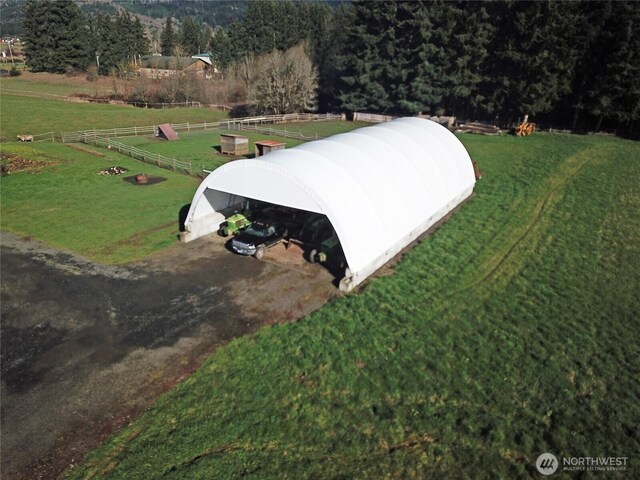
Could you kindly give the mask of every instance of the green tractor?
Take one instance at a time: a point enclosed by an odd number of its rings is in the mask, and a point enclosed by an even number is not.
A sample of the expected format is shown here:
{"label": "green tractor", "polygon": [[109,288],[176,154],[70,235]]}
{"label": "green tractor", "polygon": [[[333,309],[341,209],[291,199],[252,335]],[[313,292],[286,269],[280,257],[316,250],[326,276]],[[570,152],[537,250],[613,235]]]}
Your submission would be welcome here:
{"label": "green tractor", "polygon": [[220,226],[218,231],[221,236],[226,237],[230,235],[234,235],[247,228],[251,225],[252,222],[246,218],[243,214],[237,213],[236,214],[229,216]]}
{"label": "green tractor", "polygon": [[343,268],[345,263],[344,256],[341,245],[335,231],[332,230],[330,235],[320,242],[317,247],[312,249],[309,253],[309,260],[312,264],[317,262]]}

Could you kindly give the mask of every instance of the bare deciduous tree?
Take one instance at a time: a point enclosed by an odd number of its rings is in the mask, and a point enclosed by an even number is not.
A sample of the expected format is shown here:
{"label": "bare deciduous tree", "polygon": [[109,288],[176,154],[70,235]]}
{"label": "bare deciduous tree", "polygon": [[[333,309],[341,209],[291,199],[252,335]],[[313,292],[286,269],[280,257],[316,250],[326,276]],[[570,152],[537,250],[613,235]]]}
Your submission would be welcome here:
{"label": "bare deciduous tree", "polygon": [[317,105],[318,76],[317,71],[305,50],[305,44],[300,44],[284,52],[275,51],[257,59],[251,80],[248,84],[248,99],[255,104],[258,109],[265,113],[278,114],[314,110]]}

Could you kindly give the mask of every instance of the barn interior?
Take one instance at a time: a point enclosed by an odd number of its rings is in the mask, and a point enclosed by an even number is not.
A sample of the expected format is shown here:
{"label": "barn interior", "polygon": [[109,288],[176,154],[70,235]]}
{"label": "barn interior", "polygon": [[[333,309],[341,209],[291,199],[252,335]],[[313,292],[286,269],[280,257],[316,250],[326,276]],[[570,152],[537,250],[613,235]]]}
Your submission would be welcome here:
{"label": "barn interior", "polygon": [[[270,249],[269,257],[272,261],[287,260],[303,260],[309,263],[318,264],[328,270],[337,282],[345,275],[346,262],[343,250],[336,232],[327,216],[323,214],[275,204],[255,199],[240,197],[235,197],[235,203],[223,209],[219,212],[225,217],[225,221],[220,224],[218,235],[231,237],[245,229],[252,222],[257,221],[275,225],[285,233],[280,244]],[[232,239],[227,242],[227,248],[231,250],[229,245]],[[233,221],[233,225],[228,224]]]}

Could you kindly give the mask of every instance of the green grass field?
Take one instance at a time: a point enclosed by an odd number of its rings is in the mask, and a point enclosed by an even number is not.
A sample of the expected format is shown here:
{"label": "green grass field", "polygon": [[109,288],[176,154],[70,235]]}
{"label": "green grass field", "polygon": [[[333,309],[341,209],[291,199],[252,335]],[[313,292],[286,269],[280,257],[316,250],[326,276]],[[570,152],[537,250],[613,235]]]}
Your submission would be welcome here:
{"label": "green grass field", "polygon": [[[100,262],[119,263],[136,259],[175,243],[179,229],[179,210],[185,205],[190,203],[198,183],[196,179],[152,166],[105,150],[98,152],[103,158],[60,144],[38,143],[30,145],[2,145],[0,149],[4,156],[10,155],[46,162],[50,165],[34,170],[12,173],[0,179],[0,195],[1,205],[0,228],[25,236],[33,236],[53,246],[74,251]],[[148,175],[168,178],[162,183],[141,187],[123,181],[123,177],[143,172]],[[100,170],[116,165],[128,168],[129,172],[121,176],[101,176],[97,174]]]}
{"label": "green grass field", "polygon": [[629,456],[628,472],[599,472],[592,475],[555,473],[560,478],[629,478],[638,472],[640,400],[640,227],[640,148],[637,143],[609,138],[537,134],[529,138],[464,136],[460,137],[484,171],[473,198],[439,230],[407,253],[391,274],[372,280],[357,293],[336,300],[297,322],[266,328],[217,350],[200,370],[162,398],[148,411],[66,474],[71,478],[129,479],[134,478],[415,478],[539,478],[534,461],[543,451],[562,456]]}
{"label": "green grass field", "polygon": [[[100,96],[107,93],[104,88],[104,84],[84,82],[81,84],[72,80],[66,83],[53,83],[42,80],[27,80],[23,77],[10,77],[0,80],[0,85],[3,90],[18,91],[22,91],[28,94],[37,93],[48,95],[54,95],[67,96],[75,94],[83,94]],[[60,78],[65,78],[61,74]]]}
{"label": "green grass field", "polygon": [[39,134],[49,132],[71,132],[81,130],[136,126],[146,126],[164,123],[193,123],[214,122],[227,117],[227,112],[201,108],[147,109],[125,106],[70,102],[27,97],[2,93],[0,97],[0,108],[3,112],[0,116],[0,142],[15,142],[17,134]]}
{"label": "green grass field", "polygon": [[[217,130],[186,132],[179,132],[180,140],[169,142],[157,139],[152,136],[143,136],[121,137],[116,140],[127,145],[132,145],[149,152],[158,153],[167,157],[185,161],[191,161],[194,168],[212,170],[233,159],[254,157],[254,142],[267,139],[285,142],[288,149],[303,143],[303,141],[274,135],[242,131]],[[264,125],[275,130],[299,133],[310,138],[316,137],[321,138],[334,134],[343,133],[367,125],[362,122],[325,121],[321,122],[310,122]],[[220,154],[220,133],[229,133],[247,136],[249,140],[249,151],[248,155],[234,156]]]}

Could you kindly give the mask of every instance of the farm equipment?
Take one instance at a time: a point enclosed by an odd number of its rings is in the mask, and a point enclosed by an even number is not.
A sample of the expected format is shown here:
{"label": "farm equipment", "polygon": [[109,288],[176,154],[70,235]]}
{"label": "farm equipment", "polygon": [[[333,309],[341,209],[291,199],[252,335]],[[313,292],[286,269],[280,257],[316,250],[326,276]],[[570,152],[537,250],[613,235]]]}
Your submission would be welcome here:
{"label": "farm equipment", "polygon": [[219,232],[220,236],[226,237],[230,235],[234,235],[247,228],[251,225],[251,221],[250,221],[242,214],[238,213],[228,217],[225,222],[220,225]]}
{"label": "farm equipment", "polygon": [[534,133],[536,128],[536,124],[534,123],[528,122],[528,115],[525,115],[523,121],[516,127],[515,132],[516,136],[520,137],[521,136],[526,136],[530,135]]}
{"label": "farm equipment", "polygon": [[344,261],[344,254],[340,243],[335,231],[332,230],[330,235],[320,242],[317,247],[312,249],[309,253],[309,261],[312,263],[331,263],[337,266],[343,267]]}

